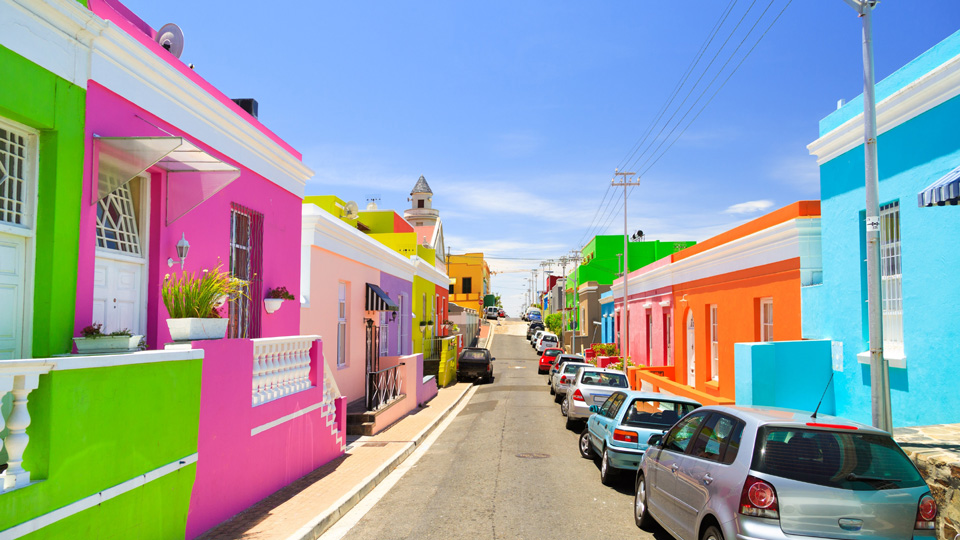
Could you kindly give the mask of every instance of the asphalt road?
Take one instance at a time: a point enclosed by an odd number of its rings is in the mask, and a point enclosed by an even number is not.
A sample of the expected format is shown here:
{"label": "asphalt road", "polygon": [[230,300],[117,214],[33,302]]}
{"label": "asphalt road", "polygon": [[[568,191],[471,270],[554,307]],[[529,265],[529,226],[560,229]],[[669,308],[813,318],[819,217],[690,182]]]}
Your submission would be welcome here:
{"label": "asphalt road", "polygon": [[371,510],[344,537],[351,540],[420,539],[468,539],[653,538],[667,540],[670,536],[658,528],[652,535],[635,527],[632,512],[632,477],[623,474],[613,489],[600,484],[598,464],[580,457],[577,446],[579,432],[568,431],[547,386],[545,376],[537,374],[537,357],[523,337],[498,333],[491,349],[496,358],[494,383],[480,387],[462,411],[423,456]]}

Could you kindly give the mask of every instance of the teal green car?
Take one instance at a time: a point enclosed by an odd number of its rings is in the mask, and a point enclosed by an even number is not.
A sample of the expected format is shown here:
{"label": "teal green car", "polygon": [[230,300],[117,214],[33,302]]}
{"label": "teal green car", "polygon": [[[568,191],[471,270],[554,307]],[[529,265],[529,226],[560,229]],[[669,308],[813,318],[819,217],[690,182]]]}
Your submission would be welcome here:
{"label": "teal green car", "polygon": [[650,392],[623,390],[612,393],[603,404],[590,406],[590,415],[579,440],[579,449],[582,457],[590,459],[600,456],[601,460],[600,471],[601,481],[605,486],[612,483],[618,471],[627,470],[635,473],[639,466],[651,435],[660,435],[671,428],[678,420],[701,405],[696,401],[679,396]]}

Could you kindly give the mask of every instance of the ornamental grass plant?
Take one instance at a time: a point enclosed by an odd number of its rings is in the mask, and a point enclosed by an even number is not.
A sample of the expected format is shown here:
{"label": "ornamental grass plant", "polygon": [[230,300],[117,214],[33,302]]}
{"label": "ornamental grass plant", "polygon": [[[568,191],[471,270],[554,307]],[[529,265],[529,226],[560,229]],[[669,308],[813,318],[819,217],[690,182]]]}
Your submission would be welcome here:
{"label": "ornamental grass plant", "polygon": [[199,277],[194,273],[183,272],[179,276],[167,274],[164,279],[162,290],[162,297],[170,318],[221,318],[217,308],[222,302],[224,297],[234,298],[245,297],[246,282],[220,270],[221,266],[219,265],[212,270],[204,270]]}

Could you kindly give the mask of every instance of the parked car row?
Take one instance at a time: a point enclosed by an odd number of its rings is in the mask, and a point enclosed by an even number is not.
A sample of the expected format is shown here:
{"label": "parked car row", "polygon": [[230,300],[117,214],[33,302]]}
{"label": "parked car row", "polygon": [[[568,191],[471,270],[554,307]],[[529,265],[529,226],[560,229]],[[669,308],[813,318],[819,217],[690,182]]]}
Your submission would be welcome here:
{"label": "parked car row", "polygon": [[560,348],[546,348],[540,358],[539,371],[547,374],[547,382],[568,428],[579,432],[578,449],[583,458],[600,460],[600,480],[605,486],[626,475],[633,479],[634,495],[633,515],[638,527],[649,528],[655,521],[677,540],[791,539],[798,536],[818,538],[933,538],[937,506],[917,468],[887,432],[841,418],[793,410],[735,406],[706,406],[681,396],[632,390],[623,372],[595,367],[577,355],[565,354]]}

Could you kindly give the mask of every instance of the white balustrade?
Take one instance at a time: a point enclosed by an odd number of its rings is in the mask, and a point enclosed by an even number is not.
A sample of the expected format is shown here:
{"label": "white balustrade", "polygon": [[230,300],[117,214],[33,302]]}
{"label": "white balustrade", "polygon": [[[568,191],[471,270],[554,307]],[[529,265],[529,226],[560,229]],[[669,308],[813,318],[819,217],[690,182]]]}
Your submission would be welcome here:
{"label": "white balustrade", "polygon": [[294,336],[288,337],[254,339],[253,365],[252,404],[256,406],[291,394],[312,388],[310,380],[310,349],[319,336]]}
{"label": "white balustrade", "polygon": [[0,362],[0,400],[9,392],[13,395],[12,409],[5,422],[0,414],[0,431],[6,426],[9,430],[8,435],[0,441],[0,448],[5,447],[7,452],[7,468],[1,475],[0,492],[22,487],[30,483],[30,472],[23,468],[23,455],[30,440],[26,432],[31,420],[27,406],[29,392],[39,387],[39,375],[47,373],[54,367],[52,363],[35,360],[13,360]]}

